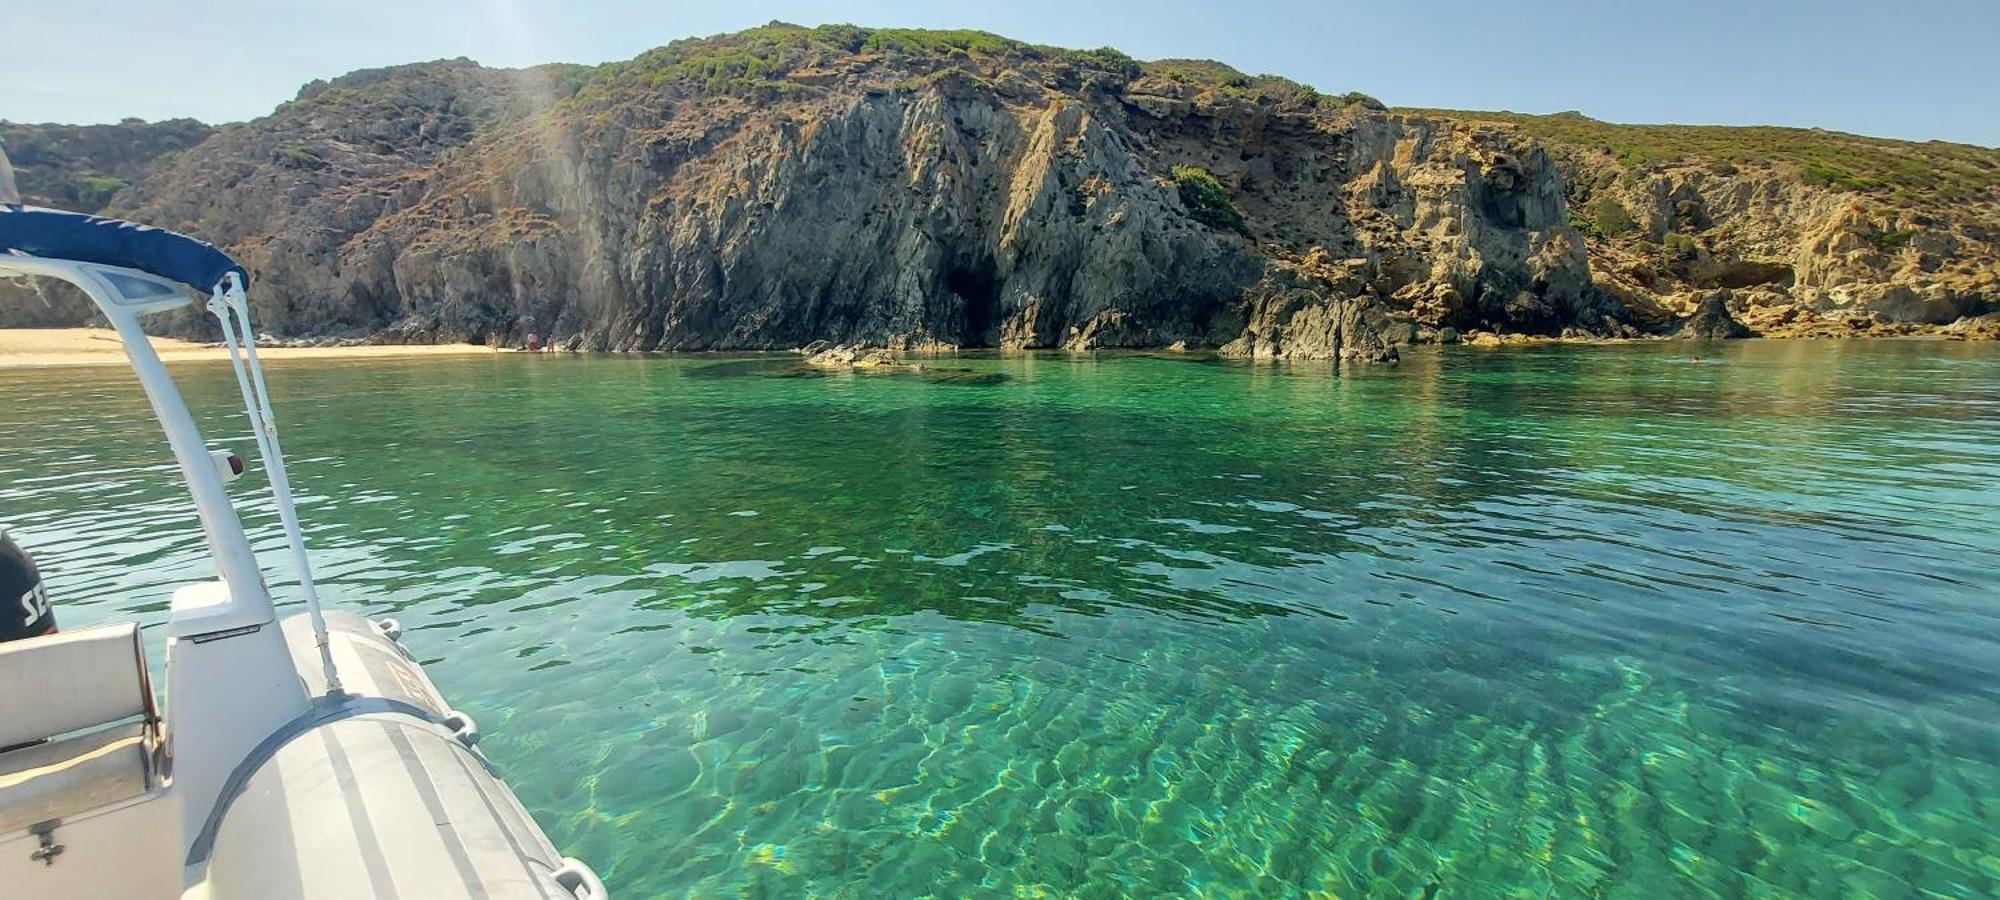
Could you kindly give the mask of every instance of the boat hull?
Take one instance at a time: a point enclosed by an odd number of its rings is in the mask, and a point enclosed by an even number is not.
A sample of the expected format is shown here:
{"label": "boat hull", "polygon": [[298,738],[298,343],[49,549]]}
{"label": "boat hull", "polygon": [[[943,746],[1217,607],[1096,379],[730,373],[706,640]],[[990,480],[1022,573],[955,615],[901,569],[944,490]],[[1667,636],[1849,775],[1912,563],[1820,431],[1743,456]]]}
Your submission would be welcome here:
{"label": "boat hull", "polygon": [[275,736],[233,776],[223,802],[190,851],[188,882],[216,900],[321,896],[528,897],[577,898],[602,891],[580,877],[578,865],[563,858],[476,748],[477,733],[469,718],[454,713],[418,663],[381,627],[353,614],[328,612],[329,639],[347,694],[326,699],[310,625],[297,616],[282,626],[301,677],[316,699],[314,715]]}

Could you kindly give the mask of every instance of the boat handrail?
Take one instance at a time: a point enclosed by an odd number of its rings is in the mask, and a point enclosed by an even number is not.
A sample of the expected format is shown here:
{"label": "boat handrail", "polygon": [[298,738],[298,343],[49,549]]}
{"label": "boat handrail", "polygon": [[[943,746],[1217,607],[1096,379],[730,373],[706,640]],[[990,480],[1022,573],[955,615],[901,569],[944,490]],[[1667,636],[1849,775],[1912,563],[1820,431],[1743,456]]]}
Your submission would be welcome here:
{"label": "boat handrail", "polygon": [[303,599],[309,615],[326,680],[326,691],[332,696],[344,693],[330,649],[327,629],[303,537],[261,365],[257,357],[254,331],[250,322],[245,290],[237,271],[224,273],[206,306],[220,324],[250,425],[267,473],[278,514],[300,582]]}

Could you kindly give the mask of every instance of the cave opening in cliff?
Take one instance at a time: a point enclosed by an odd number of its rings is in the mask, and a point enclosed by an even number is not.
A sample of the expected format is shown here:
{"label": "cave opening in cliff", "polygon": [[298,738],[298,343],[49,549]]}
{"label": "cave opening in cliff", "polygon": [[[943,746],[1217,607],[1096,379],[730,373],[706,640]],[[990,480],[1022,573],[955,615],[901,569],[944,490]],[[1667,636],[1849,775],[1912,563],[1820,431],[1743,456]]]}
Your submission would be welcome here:
{"label": "cave opening in cliff", "polygon": [[963,324],[958,343],[966,347],[991,347],[998,343],[997,330],[1000,316],[998,285],[991,260],[982,260],[971,266],[952,266],[945,275],[945,287],[960,300]]}

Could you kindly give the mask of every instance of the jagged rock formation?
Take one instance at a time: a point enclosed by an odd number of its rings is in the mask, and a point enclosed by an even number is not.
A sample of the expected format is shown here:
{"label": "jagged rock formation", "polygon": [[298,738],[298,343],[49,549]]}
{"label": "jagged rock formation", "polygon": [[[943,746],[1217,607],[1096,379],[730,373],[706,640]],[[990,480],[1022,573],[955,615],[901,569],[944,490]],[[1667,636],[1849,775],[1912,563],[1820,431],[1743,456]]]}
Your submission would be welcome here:
{"label": "jagged rock formation", "polygon": [[[1936,321],[1984,311],[1997,251],[1987,210],[1925,220],[1888,216],[1853,192],[1771,172],[1664,165],[1603,179],[1593,152],[1515,121],[1391,111],[1361,95],[1336,96],[1198,61],[1136,62],[1115,52],[1040,48],[984,34],[773,25],[734,35],[675,43],[621,64],[494,71],[460,60],[367,71],[311,85],[270,117],[218,129],[198,146],[164,159],[112,197],[108,211],[190,232],[227,246],[253,270],[260,324],[276,334],[514,343],[533,331],[566,346],[595,349],[785,349],[816,341],[908,348],[1189,346],[1262,357],[1389,358],[1395,345],[1474,331],[1584,336],[1668,332],[1704,291],[1735,287],[1735,314],[1768,331],[1767,305]],[[1614,236],[1593,213],[1609,197],[1634,223]],[[207,325],[192,314],[166,327],[200,335]],[[0,292],[0,320],[22,305]]]}
{"label": "jagged rock formation", "polygon": [[1730,312],[1760,334],[1773,335],[1912,333],[1983,314],[2000,298],[2000,151],[1938,142],[1917,144],[1798,129],[1610,125],[1573,114],[1550,116],[1438,112],[1447,117],[1508,123],[1543,142],[1557,158],[1569,186],[1573,220],[1588,237],[1593,275],[1600,287],[1620,297],[1635,319],[1660,324],[1687,313],[1717,289],[1731,289]]}
{"label": "jagged rock formation", "polygon": [[1728,303],[1733,299],[1732,293],[1725,288],[1702,299],[1693,314],[1684,321],[1677,333],[1678,337],[1701,340],[1737,339],[1751,336],[1751,330],[1731,316]]}

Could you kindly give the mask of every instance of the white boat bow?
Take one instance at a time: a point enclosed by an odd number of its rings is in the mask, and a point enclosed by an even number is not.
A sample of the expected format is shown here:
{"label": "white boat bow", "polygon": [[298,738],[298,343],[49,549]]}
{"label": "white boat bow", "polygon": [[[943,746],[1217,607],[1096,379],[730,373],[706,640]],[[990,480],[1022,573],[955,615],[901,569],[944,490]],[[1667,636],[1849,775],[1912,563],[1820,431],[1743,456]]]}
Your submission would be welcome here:
{"label": "white boat bow", "polygon": [[[189,488],[219,580],[176,590],[165,627],[166,714],[156,708],[139,628],[133,623],[102,625],[0,645],[0,831],[0,893],[30,898],[605,897],[605,886],[588,865],[561,856],[479,750],[473,718],[451,707],[399,641],[401,626],[321,609],[249,320],[247,273],[214,247],[173,233],[77,214],[0,205],[0,273],[58,278],[84,289],[117,333]],[[142,330],[139,316],[187,306],[201,292],[221,327],[297,572],[306,613],[279,622],[272,597],[226,490],[241,462],[206,445],[176,387]]]}

